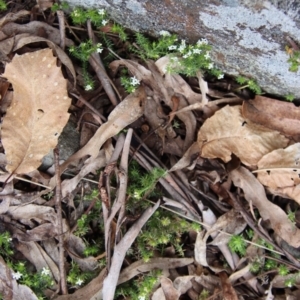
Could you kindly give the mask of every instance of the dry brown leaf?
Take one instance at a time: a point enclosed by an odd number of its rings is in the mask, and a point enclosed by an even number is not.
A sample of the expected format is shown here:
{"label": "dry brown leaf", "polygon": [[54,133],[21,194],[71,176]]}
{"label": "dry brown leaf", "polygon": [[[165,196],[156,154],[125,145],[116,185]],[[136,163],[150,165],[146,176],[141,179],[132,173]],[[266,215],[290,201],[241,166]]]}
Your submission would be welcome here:
{"label": "dry brown leaf", "polygon": [[99,153],[100,149],[105,142],[107,140],[117,134],[123,129],[130,124],[142,116],[144,108],[145,92],[143,87],[139,87],[135,93],[131,94],[127,97],[118,105],[115,108],[110,114],[106,123],[102,124],[95,134],[84,147],[77,152],[73,155],[65,162],[61,166],[61,170],[63,170],[71,163],[80,159],[87,155],[89,155],[95,159]]}
{"label": "dry brown leaf", "polygon": [[162,290],[163,290],[164,295],[166,300],[178,300],[180,295],[179,291],[176,290],[178,289],[175,289],[172,282],[169,278],[163,277],[161,277],[160,281]]}
{"label": "dry brown leaf", "polygon": [[36,36],[28,36],[28,34],[20,34],[15,36],[14,35],[15,42],[14,46],[13,51],[15,51],[19,49],[28,44],[39,42],[46,42],[49,47],[55,51],[55,53],[60,60],[68,69],[71,73],[74,79],[74,87],[76,84],[76,73],[72,62],[68,55],[60,48],[57,44],[50,40],[42,37]]}
{"label": "dry brown leaf", "polygon": [[45,49],[28,54],[22,55],[16,55],[11,63],[7,64],[4,75],[12,83],[14,90],[14,98],[4,118],[2,128],[2,142],[5,150],[8,163],[6,169],[17,174],[25,174],[38,168],[43,157],[52,149],[56,146],[58,137],[68,120],[69,116],[67,112],[71,102],[66,89],[67,83],[62,74],[60,68],[56,66],[56,59],[53,55],[51,49]]}
{"label": "dry brown leaf", "polygon": [[232,285],[228,279],[228,278],[227,274],[223,271],[218,274],[220,278],[223,292],[223,299],[226,300],[238,300],[238,297]]}
{"label": "dry brown leaf", "polygon": [[300,143],[297,143],[290,146],[285,149],[281,149],[275,150],[270,153],[266,154],[258,163],[258,170],[256,170],[258,180],[264,185],[268,187],[270,192],[276,195],[279,195],[283,197],[288,197],[300,203],[300,178],[299,180],[300,172],[299,162],[300,152]]}
{"label": "dry brown leaf", "polygon": [[207,158],[220,158],[225,162],[231,161],[231,155],[234,154],[245,164],[255,166],[261,157],[273,150],[286,147],[288,143],[288,139],[283,136],[279,132],[273,131],[262,126],[257,125],[242,117],[241,112],[241,106],[226,106],[214,114],[211,118],[207,119],[198,132],[198,140],[201,150],[201,156]]}
{"label": "dry brown leaf", "polygon": [[[60,44],[60,38],[61,38],[60,34],[59,29],[56,28],[50,25],[45,22],[35,21],[31,21],[30,23],[24,24],[19,24],[11,22],[7,24],[2,27],[2,32],[8,36],[13,36],[24,33],[30,34],[31,35],[29,36],[46,38],[52,42],[58,45]],[[74,42],[70,39],[66,38],[66,46],[70,47],[70,46],[74,45]]]}
{"label": "dry brown leaf", "polygon": [[292,187],[296,185],[300,184],[300,143],[297,143],[290,146],[285,149],[278,149],[271,152],[262,157],[258,164],[258,170],[254,171],[258,174],[258,180],[264,185],[275,189],[277,188]]}
{"label": "dry brown leaf", "polygon": [[244,190],[245,197],[248,202],[252,201],[253,205],[257,207],[261,216],[263,220],[270,222],[271,227],[278,236],[285,241],[290,245],[296,248],[300,247],[300,231],[288,218],[285,212],[278,206],[269,201],[266,196],[264,188],[250,171],[243,167],[239,167],[238,169],[231,171],[230,176],[233,181],[235,186],[239,187]]}
{"label": "dry brown leaf", "polygon": [[257,95],[254,100],[244,101],[242,111],[243,116],[248,119],[255,123],[260,124],[264,126],[273,130],[276,130],[286,135],[300,135],[300,108],[291,103],[280,101],[273,99]]}

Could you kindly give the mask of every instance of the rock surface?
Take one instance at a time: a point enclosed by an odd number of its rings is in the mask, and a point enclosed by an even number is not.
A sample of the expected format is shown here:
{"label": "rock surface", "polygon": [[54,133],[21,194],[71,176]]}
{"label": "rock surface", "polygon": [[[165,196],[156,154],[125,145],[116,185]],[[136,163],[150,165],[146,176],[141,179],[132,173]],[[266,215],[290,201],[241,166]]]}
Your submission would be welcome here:
{"label": "rock surface", "polygon": [[259,0],[187,0],[183,1],[173,0],[69,0],[70,6],[78,6],[98,8],[105,8],[108,12],[112,19],[130,29],[157,35],[160,30],[168,30],[191,42],[195,42],[200,38],[206,38],[213,47],[213,60],[225,73],[233,75],[239,74],[255,79],[264,90],[270,93],[280,95],[292,94],[300,99],[300,71],[293,73],[289,71],[288,56],[285,51],[285,47],[288,43],[286,37],[292,38],[296,43],[300,43],[300,0],[271,0],[267,1]]}

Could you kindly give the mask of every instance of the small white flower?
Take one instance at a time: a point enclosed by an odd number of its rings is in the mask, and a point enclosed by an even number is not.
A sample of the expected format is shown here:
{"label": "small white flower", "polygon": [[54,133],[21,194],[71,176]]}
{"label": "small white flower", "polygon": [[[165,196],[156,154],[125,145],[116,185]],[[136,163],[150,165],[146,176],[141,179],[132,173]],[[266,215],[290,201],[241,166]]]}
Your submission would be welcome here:
{"label": "small white flower", "polygon": [[18,271],[18,272],[12,274],[13,279],[19,280],[23,275],[23,274]]}
{"label": "small white flower", "polygon": [[80,286],[80,284],[81,286],[84,281],[83,280],[79,278],[79,280],[78,278],[75,284]]}
{"label": "small white flower", "polygon": [[101,24],[104,26],[108,23],[108,20],[102,20]]}
{"label": "small white flower", "polygon": [[98,9],[98,14],[100,15],[104,15],[105,14],[105,10],[103,9]]}
{"label": "small white flower", "polygon": [[209,52],[206,52],[205,56],[204,54],[205,59],[209,59],[210,57],[210,56]]}
{"label": "small white flower", "polygon": [[184,44],[180,45],[178,48],[179,52],[181,52],[182,53],[186,47],[186,45]]}
{"label": "small white flower", "polygon": [[171,62],[177,62],[178,61],[178,57],[174,56],[176,57],[172,57],[170,58]]}
{"label": "small white flower", "polygon": [[146,299],[145,296],[139,296],[138,300],[145,300]]}
{"label": "small white flower", "polygon": [[131,84],[133,86],[139,85],[140,84],[140,80],[138,80],[135,76],[130,78]]}
{"label": "small white flower", "polygon": [[213,63],[209,63],[207,68],[210,69],[214,68],[213,67]]}
{"label": "small white flower", "polygon": [[75,9],[73,12],[73,13],[75,17],[79,17],[80,16],[80,12],[79,11]]}
{"label": "small white flower", "polygon": [[46,276],[50,275],[50,271],[49,268],[47,268],[43,267],[41,274],[45,276]]}
{"label": "small white flower", "polygon": [[164,36],[162,37],[171,36],[171,34],[167,31],[163,30],[162,29],[159,33],[159,35]]}
{"label": "small white flower", "polygon": [[220,74],[220,76],[219,74],[217,78],[220,79],[224,78],[224,74]]}
{"label": "small white flower", "polygon": [[193,53],[196,54],[200,54],[201,53],[201,49],[193,49]]}
{"label": "small white flower", "polygon": [[102,53],[103,49],[101,48],[97,48],[96,51],[98,53]]}
{"label": "small white flower", "polygon": [[203,38],[202,39],[197,41],[197,45],[199,46],[204,44],[207,45],[208,43],[207,39]]}
{"label": "small white flower", "polygon": [[170,50],[176,50],[177,48],[177,46],[176,45],[172,45],[167,48]]}
{"label": "small white flower", "polygon": [[85,90],[88,91],[93,89],[92,85],[89,84],[85,86]]}
{"label": "small white flower", "polygon": [[140,199],[141,197],[140,192],[139,194],[136,190],[133,195],[134,198],[136,199]]}

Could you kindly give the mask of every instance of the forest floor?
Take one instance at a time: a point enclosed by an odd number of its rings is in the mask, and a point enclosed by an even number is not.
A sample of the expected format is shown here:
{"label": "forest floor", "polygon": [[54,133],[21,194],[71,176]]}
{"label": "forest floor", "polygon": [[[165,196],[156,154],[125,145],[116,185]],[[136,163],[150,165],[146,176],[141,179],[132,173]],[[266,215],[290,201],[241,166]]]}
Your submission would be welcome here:
{"label": "forest floor", "polygon": [[210,55],[213,51],[204,37],[193,46],[164,30],[157,39],[133,32],[113,22],[103,10],[70,9],[42,1],[42,8],[31,1],[13,2],[2,8],[0,40],[1,70],[0,86],[2,123],[1,134],[0,271],[0,291],[3,299],[137,299],[167,300],[184,299],[299,299],[300,271],[300,218],[298,206],[300,202],[299,181],[300,175],[299,108],[292,103],[266,95],[252,79],[228,76],[216,68]]}

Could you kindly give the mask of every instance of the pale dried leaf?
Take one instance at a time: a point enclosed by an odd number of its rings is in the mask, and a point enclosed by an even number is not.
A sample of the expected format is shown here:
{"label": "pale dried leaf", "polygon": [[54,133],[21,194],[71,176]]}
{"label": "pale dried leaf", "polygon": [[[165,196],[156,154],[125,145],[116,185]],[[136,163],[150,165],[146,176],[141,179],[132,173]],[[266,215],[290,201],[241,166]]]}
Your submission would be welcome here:
{"label": "pale dried leaf", "polygon": [[190,147],[184,154],[180,159],[169,171],[170,172],[172,172],[183,169],[183,168],[187,167],[191,164],[192,160],[192,156],[193,156],[198,153],[199,153],[199,147],[197,141],[190,146]]}
{"label": "pale dried leaf", "polygon": [[76,84],[76,73],[72,62],[68,55],[60,48],[57,44],[50,40],[42,37],[36,36],[28,36],[28,34],[21,34],[14,36],[15,42],[15,43],[13,51],[15,51],[19,49],[28,44],[39,42],[46,42],[49,47],[50,48],[54,50],[57,56],[60,60],[68,69],[71,73],[73,77],[74,81],[74,87]]}
{"label": "pale dried leaf", "polygon": [[178,300],[180,295],[179,291],[176,290],[178,289],[175,289],[172,282],[169,278],[163,277],[161,277],[160,281],[162,290],[163,290],[165,297],[166,300]]}
{"label": "pale dried leaf", "polygon": [[104,167],[107,161],[105,155],[105,151],[101,149],[98,156],[94,159],[90,158],[86,160],[84,165],[81,169],[78,174],[71,179],[67,179],[62,182],[62,188],[61,186],[62,192],[62,197],[65,197],[75,189],[77,185],[83,177],[87,175],[88,173],[93,172],[100,169],[100,168]]}
{"label": "pale dried leaf", "polygon": [[246,165],[256,165],[259,160],[266,154],[273,150],[286,147],[288,143],[288,139],[283,136],[279,132],[270,130],[262,126],[253,123],[242,117],[241,112],[241,106],[226,106],[217,112],[211,118],[207,119],[198,132],[198,142],[201,148],[201,156],[207,158],[220,158],[225,162],[231,161],[231,155],[234,154]]}
{"label": "pale dried leaf", "polygon": [[128,96],[118,105],[114,109],[109,116],[107,122],[101,125],[94,135],[85,146],[73,155],[65,162],[61,166],[61,170],[63,170],[71,163],[78,160],[84,156],[89,155],[93,158],[97,157],[100,149],[105,142],[110,138],[117,134],[123,129],[143,115],[143,105],[145,97],[145,92],[143,87],[140,87],[137,91],[132,94]]}
{"label": "pale dried leaf", "polygon": [[160,200],[152,207],[148,207],[145,211],[141,216],[130,228],[126,233],[122,239],[114,248],[114,253],[112,259],[110,268],[108,274],[103,283],[103,299],[113,299],[113,298],[118,281],[119,273],[125,257],[127,250],[129,249],[144,225],[157,209],[160,204]]}
{"label": "pale dried leaf", "polygon": [[5,24],[9,22],[13,22],[19,19],[31,14],[31,12],[29,11],[24,10],[20,10],[15,13],[6,13],[4,17],[0,19],[0,28],[4,26]]}
{"label": "pale dried leaf", "polygon": [[181,276],[176,278],[173,283],[174,287],[179,291],[181,295],[186,293],[191,287],[192,289],[192,281],[194,280],[208,291],[213,292],[216,288],[220,288],[220,280],[217,276],[200,274],[202,275],[198,276]]}
{"label": "pale dried leaf", "polygon": [[266,196],[264,188],[250,171],[243,167],[239,167],[238,169],[231,171],[230,176],[233,181],[235,186],[240,187],[244,191],[247,201],[252,201],[253,205],[256,206],[263,220],[270,222],[271,227],[277,235],[287,242],[290,245],[296,248],[300,246],[300,231],[288,218],[285,212],[278,206],[269,201]]}
{"label": "pale dried leaf", "polygon": [[14,97],[11,105],[4,118],[2,128],[2,141],[5,151],[8,163],[6,169],[17,174],[25,174],[38,168],[41,163],[42,158],[52,149],[56,146],[59,135],[67,122],[69,117],[68,110],[71,100],[68,96],[66,88],[67,83],[62,74],[60,68],[56,66],[56,59],[49,48],[23,55],[16,55],[11,63],[7,64],[4,75],[12,84],[14,89]]}
{"label": "pale dried leaf", "polygon": [[264,185],[270,187],[274,189],[278,188],[291,187],[300,184],[300,143],[297,143],[290,146],[285,149],[278,149],[271,152],[262,157],[258,164],[258,170],[254,171],[258,174],[258,180]]}

